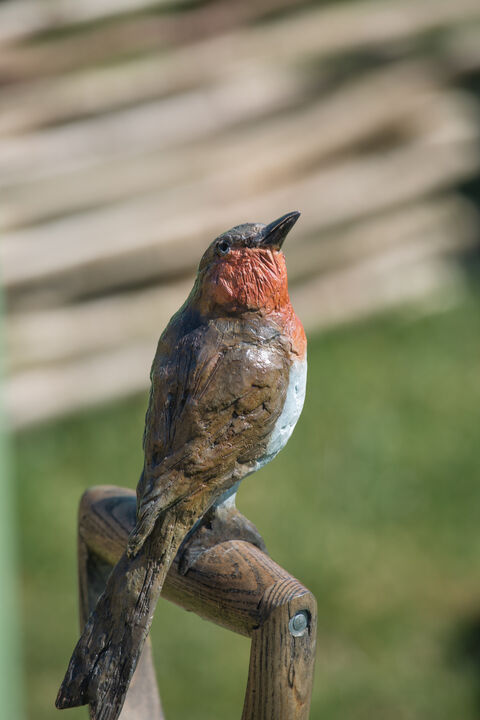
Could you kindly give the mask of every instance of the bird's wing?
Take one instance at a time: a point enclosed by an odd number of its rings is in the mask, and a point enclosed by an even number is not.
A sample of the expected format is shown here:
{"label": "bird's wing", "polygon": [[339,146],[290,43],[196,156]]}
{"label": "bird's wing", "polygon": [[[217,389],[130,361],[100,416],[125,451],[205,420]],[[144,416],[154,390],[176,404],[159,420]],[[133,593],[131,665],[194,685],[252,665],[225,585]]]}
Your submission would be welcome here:
{"label": "bird's wing", "polygon": [[156,358],[152,370],[152,384],[144,438],[145,466],[137,489],[138,507],[138,522],[130,544],[139,549],[151,531],[160,512],[207,486],[218,488],[218,496],[252,468],[256,460],[265,453],[269,437],[283,407],[288,381],[288,361],[282,339],[278,333],[266,339],[257,333],[245,332],[228,333],[211,322],[183,336],[168,356]]}

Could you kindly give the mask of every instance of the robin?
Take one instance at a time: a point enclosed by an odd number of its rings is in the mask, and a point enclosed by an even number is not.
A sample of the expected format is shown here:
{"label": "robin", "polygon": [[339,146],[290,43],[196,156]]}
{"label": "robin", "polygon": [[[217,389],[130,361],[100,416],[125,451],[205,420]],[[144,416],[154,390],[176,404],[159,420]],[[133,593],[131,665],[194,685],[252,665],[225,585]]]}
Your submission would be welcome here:
{"label": "robin", "polygon": [[[160,338],[151,371],[151,388],[144,433],[144,465],[137,489],[137,524],[129,539],[127,549],[111,573],[105,589],[83,630],[57,697],[58,709],[90,703],[94,720],[117,720],[169,568],[181,546],[181,572],[186,572],[209,543],[206,532],[195,532],[204,517],[214,512],[226,522],[235,512],[235,495],[241,480],[272,460],[288,441],[303,407],[306,381],[306,340],[304,330],[293,309],[288,294],[286,264],[281,245],[300,215],[292,211],[266,226],[255,222],[235,227],[214,240],[201,259],[193,289]],[[240,536],[263,546],[255,528],[235,515]]]}

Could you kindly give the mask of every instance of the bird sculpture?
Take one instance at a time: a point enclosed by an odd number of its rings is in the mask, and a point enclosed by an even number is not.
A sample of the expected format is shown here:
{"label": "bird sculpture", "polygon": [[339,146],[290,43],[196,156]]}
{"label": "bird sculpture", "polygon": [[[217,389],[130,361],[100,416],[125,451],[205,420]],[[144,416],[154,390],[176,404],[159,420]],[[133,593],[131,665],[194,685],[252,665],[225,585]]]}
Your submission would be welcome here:
{"label": "bird sculpture", "polygon": [[[236,226],[213,241],[202,257],[191,294],[161,335],[151,370],[151,388],[144,432],[144,466],[137,488],[137,522],[124,553],[112,571],[105,588],[87,622],[74,651],[55,703],[59,709],[90,703],[93,720],[116,720],[121,712],[127,689],[152,622],[153,614],[167,573],[180,548],[180,571],[186,573],[209,542],[207,533],[198,530],[203,518],[214,511],[228,520],[229,513],[235,513],[235,496],[241,480],[272,460],[287,442],[302,411],[306,381],[306,340],[304,330],[290,303],[282,243],[300,215],[292,211],[269,224],[252,223]],[[235,519],[244,525],[238,529],[240,536],[262,546],[262,540],[253,526],[237,512]]]}

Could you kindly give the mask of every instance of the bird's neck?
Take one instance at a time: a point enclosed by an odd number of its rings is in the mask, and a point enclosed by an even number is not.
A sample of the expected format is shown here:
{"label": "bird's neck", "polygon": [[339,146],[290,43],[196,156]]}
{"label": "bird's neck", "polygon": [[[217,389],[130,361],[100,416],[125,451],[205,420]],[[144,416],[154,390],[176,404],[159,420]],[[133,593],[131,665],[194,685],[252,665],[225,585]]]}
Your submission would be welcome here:
{"label": "bird's neck", "polygon": [[221,317],[235,317],[250,322],[255,318],[263,322],[270,322],[278,326],[291,343],[292,352],[303,359],[306,348],[306,340],[304,330],[292,307],[289,296],[284,253],[267,250],[263,252],[242,249],[242,253],[231,253],[228,260],[214,265],[205,272],[198,275],[195,285],[186,304],[190,313],[202,320]]}
{"label": "bird's neck", "polygon": [[222,311],[228,313],[241,313],[247,311],[263,310],[267,312],[279,311],[289,303],[286,266],[284,254],[267,248],[261,250],[257,249],[243,248],[237,250],[232,250],[227,257],[219,259],[210,266],[201,279],[201,292],[200,303],[206,311]]}

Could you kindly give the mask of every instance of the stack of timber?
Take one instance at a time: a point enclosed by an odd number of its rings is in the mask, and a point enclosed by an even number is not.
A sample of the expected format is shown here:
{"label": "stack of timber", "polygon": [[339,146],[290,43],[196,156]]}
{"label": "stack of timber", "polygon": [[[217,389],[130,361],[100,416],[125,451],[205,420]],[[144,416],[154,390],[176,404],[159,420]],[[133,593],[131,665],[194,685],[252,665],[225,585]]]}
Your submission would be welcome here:
{"label": "stack of timber", "polygon": [[479,244],[480,222],[471,189],[480,176],[480,114],[477,96],[480,76],[480,3],[476,0],[372,0],[325,4],[295,0],[148,2],[144,0],[8,0],[0,4],[0,261],[7,306],[7,403],[12,426],[18,428],[105,400],[144,390],[158,335],[188,293],[199,257],[213,236],[242,221],[268,221],[294,208],[303,213],[287,246],[292,301],[308,330],[313,331],[397,304],[455,293],[463,282],[463,266]]}

